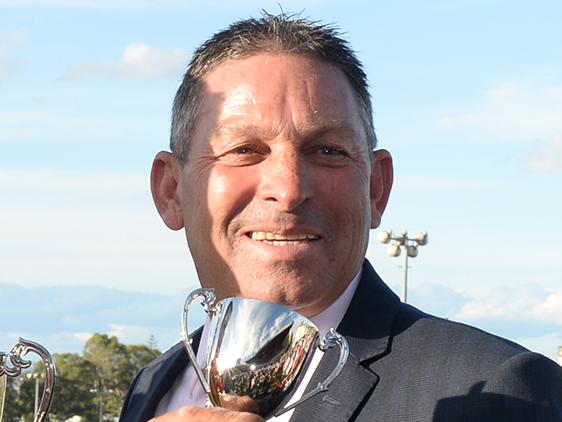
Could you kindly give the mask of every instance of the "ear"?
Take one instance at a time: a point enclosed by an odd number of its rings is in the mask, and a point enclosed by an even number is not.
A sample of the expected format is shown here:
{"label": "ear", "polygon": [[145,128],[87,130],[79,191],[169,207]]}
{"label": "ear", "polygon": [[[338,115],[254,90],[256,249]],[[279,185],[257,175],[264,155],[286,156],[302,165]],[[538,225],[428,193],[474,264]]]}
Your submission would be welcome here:
{"label": "ear", "polygon": [[181,167],[174,156],[170,153],[165,151],[160,151],[156,156],[153,162],[151,173],[151,190],[154,202],[159,213],[165,224],[172,230],[178,230],[184,227],[180,196],[179,183],[181,172]]}
{"label": "ear", "polygon": [[387,204],[392,186],[393,182],[393,169],[392,158],[390,154],[387,150],[382,149],[373,152],[370,192],[371,198],[371,228],[376,228],[380,225],[382,216]]}

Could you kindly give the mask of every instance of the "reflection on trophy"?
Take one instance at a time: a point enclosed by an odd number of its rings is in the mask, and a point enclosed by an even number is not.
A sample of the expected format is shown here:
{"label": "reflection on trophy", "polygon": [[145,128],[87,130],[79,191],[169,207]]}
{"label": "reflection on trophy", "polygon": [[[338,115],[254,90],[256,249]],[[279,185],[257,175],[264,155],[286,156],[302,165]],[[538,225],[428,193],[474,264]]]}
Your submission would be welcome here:
{"label": "reflection on trophy", "polygon": [[23,358],[30,352],[37,354],[41,359],[45,368],[45,384],[41,399],[36,405],[34,422],[42,422],[45,420],[53,395],[55,383],[56,370],[50,353],[41,345],[32,341],[21,338],[8,354],[0,352],[0,422],[1,422],[3,413],[7,381],[7,377],[16,377],[20,375],[23,369],[31,367],[31,361]]}
{"label": "reflection on trophy", "polygon": [[[281,305],[258,300],[238,297],[224,299],[218,302],[214,290],[203,288],[192,292],[186,300],[182,317],[182,336],[185,349],[197,375],[212,404],[216,406],[229,407],[234,404],[239,408],[257,413],[266,418],[280,415],[294,408],[318,393],[326,391],[347,360],[349,349],[345,338],[332,329],[320,341],[318,328],[306,317]],[[296,402],[284,405],[298,384],[316,348],[325,351],[336,346],[340,347],[339,361],[330,376]],[[189,338],[188,317],[192,302],[199,299],[210,320],[209,340],[205,349],[203,369],[199,367]]]}

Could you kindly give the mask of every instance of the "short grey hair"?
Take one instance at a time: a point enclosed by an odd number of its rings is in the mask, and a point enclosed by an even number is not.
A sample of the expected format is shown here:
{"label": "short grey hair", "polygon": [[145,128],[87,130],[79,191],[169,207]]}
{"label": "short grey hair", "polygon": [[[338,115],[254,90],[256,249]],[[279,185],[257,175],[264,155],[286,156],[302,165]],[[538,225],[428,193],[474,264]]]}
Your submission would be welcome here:
{"label": "short grey hair", "polygon": [[214,35],[200,46],[194,54],[174,99],[170,140],[170,148],[180,164],[186,164],[189,144],[200,109],[205,76],[212,70],[226,61],[246,58],[261,53],[295,54],[322,60],[340,69],[346,76],[356,95],[362,114],[367,138],[371,149],[375,149],[377,141],[373,123],[371,98],[368,89],[368,82],[362,64],[348,42],[342,38],[337,28],[291,14],[283,13],[275,16],[263,11],[261,18],[251,18],[238,21]]}

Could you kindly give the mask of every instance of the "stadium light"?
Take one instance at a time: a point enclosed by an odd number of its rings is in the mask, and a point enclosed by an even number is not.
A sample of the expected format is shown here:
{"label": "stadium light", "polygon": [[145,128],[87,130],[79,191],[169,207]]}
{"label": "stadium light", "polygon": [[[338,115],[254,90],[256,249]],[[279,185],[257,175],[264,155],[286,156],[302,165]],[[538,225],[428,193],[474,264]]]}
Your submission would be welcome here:
{"label": "stadium light", "polygon": [[427,245],[428,241],[428,232],[421,232],[412,238],[408,237],[407,231],[402,231],[399,235],[394,235],[390,229],[378,232],[377,237],[378,241],[384,244],[389,244],[387,251],[388,254],[393,257],[398,257],[402,252],[402,248],[404,248],[404,272],[403,295],[403,302],[407,304],[408,276],[408,258],[415,258],[418,254],[418,247],[421,246]]}

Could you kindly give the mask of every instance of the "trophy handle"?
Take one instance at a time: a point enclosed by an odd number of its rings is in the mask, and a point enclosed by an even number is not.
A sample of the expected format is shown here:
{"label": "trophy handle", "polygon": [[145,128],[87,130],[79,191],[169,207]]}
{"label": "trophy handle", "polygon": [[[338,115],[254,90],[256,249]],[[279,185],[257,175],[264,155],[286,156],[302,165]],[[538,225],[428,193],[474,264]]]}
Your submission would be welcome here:
{"label": "trophy handle", "polygon": [[[53,395],[55,384],[56,370],[51,354],[42,346],[35,342],[21,338],[20,337],[18,342],[11,350],[8,355],[0,354],[0,376],[6,375],[8,377],[16,377],[20,375],[22,369],[31,367],[31,361],[22,358],[28,353],[32,352],[38,355],[41,359],[46,370],[44,387],[41,399],[37,407],[34,422],[42,422],[45,420]],[[7,366],[8,358],[11,366]]]}
{"label": "trophy handle", "polygon": [[183,344],[189,358],[197,376],[205,392],[209,395],[211,394],[209,384],[197,362],[195,353],[191,345],[192,341],[188,329],[188,318],[190,309],[193,301],[197,299],[202,298],[201,304],[204,310],[207,314],[211,314],[215,312],[215,307],[214,307],[217,297],[214,289],[208,288],[200,288],[191,292],[188,296],[185,302],[181,320],[181,331]]}
{"label": "trophy handle", "polygon": [[303,396],[297,401],[275,412],[274,416],[279,416],[293,409],[311,398],[317,394],[326,391],[330,385],[339,374],[344,365],[347,360],[349,353],[349,346],[347,340],[335,330],[332,327],[325,335],[318,345],[319,349],[324,352],[329,349],[338,346],[340,350],[340,354],[338,362],[332,372],[323,382],[319,382],[315,388]]}

